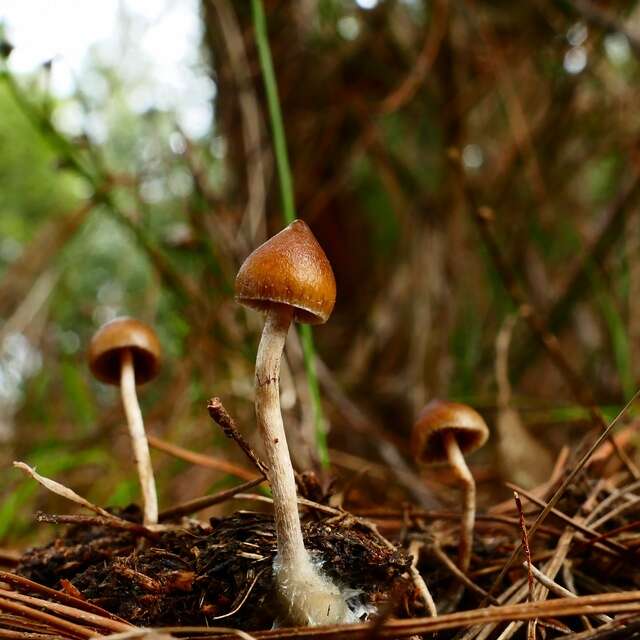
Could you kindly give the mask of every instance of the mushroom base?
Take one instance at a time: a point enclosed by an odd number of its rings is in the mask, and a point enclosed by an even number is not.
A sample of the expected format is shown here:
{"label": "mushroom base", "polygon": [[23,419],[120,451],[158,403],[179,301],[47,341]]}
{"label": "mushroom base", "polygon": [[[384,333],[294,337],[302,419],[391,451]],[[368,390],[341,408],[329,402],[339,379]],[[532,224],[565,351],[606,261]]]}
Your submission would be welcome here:
{"label": "mushroom base", "polygon": [[306,626],[337,624],[357,621],[358,619],[349,607],[341,589],[329,578],[322,574],[319,562],[313,562],[310,557],[304,558],[296,567],[280,562],[277,556],[274,562],[274,574],[278,592],[283,610],[283,616],[287,624]]}

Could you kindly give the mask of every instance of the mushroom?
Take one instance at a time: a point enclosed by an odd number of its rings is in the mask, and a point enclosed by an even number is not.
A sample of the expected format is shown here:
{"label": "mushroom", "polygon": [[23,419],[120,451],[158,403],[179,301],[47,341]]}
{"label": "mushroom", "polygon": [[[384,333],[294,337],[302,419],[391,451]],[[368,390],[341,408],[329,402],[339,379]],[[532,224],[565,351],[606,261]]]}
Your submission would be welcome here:
{"label": "mushroom", "polygon": [[158,509],[156,487],[143,420],[136,392],[136,385],[144,384],[156,376],[159,370],[161,349],[156,333],[151,327],[135,319],[127,317],[119,317],[103,325],[94,335],[91,341],[88,353],[89,366],[94,376],[102,382],[120,387],[124,407],[143,496],[143,515],[145,524],[156,524],[158,520]]}
{"label": "mushroom", "polygon": [[295,480],[280,409],[279,388],[280,363],[287,334],[292,321],[319,325],[327,320],[335,304],[336,286],[331,265],[308,226],[302,220],[295,220],[290,225],[267,241],[248,256],[240,268],[235,281],[236,300],[246,306],[265,313],[265,323],[256,358],[255,406],[258,428],[262,439],[268,470],[268,479],[272,490],[277,541],[277,556],[274,562],[274,573],[278,594],[284,605],[288,622],[300,625],[331,624],[347,621],[350,614],[339,588],[324,574],[305,548],[298,510]]}
{"label": "mushroom", "polygon": [[476,505],[476,489],[474,479],[465,461],[464,454],[468,454],[482,446],[486,441],[489,435],[488,427],[480,414],[467,405],[439,400],[433,400],[423,408],[412,430],[411,447],[417,462],[424,463],[446,461],[450,464],[464,491],[464,497],[459,548],[459,567],[465,574],[470,566]]}

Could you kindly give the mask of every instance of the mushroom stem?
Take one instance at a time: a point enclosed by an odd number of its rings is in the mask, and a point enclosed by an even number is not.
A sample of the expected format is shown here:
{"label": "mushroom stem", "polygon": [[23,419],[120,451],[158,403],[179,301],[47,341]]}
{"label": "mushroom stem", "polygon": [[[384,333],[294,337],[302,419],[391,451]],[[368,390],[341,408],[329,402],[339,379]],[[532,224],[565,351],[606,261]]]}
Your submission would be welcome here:
{"label": "mushroom stem", "polygon": [[156,487],[142,415],[138,401],[136,390],[135,372],[133,362],[133,355],[130,349],[123,349],[121,356],[121,371],[120,384],[121,394],[133,447],[134,456],[137,468],[142,491],[144,525],[156,524],[158,520],[158,508]]}
{"label": "mushroom stem", "polygon": [[269,473],[269,477],[274,503],[274,512],[279,556],[282,563],[295,563],[305,551],[304,547],[298,510],[295,477],[288,450],[280,406],[279,389],[279,380],[281,359],[287,334],[293,318],[293,309],[289,306],[267,312],[264,328],[256,359],[256,382],[255,403],[257,422],[263,440]]}
{"label": "mushroom stem", "polygon": [[470,565],[475,520],[476,502],[476,487],[474,479],[467,465],[463,454],[453,432],[447,430],[441,434],[449,463],[453,469],[456,476],[463,488],[463,509],[461,521],[461,529],[459,547],[459,568],[466,574]]}
{"label": "mushroom stem", "polygon": [[257,423],[263,442],[273,499],[278,555],[274,564],[275,578],[279,594],[286,607],[286,615],[289,622],[302,625],[331,624],[348,621],[348,610],[338,587],[320,572],[305,549],[298,510],[295,477],[289,454],[280,406],[279,391],[280,364],[287,333],[293,318],[293,308],[282,305],[268,310],[256,360],[256,380],[255,403]]}

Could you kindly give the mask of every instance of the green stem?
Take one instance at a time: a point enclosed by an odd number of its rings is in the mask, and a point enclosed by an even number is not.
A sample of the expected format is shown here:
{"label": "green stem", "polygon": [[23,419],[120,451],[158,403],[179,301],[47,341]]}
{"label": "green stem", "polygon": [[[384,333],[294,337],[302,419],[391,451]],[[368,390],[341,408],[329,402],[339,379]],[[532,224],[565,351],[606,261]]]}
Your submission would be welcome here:
{"label": "green stem", "polygon": [[[289,163],[282,115],[268,37],[266,20],[262,0],[252,0],[252,12],[259,59],[263,77],[268,106],[283,209],[283,216],[287,225],[296,218],[292,177]],[[329,466],[329,459],[324,418],[323,414],[316,368],[316,359],[312,331],[310,326],[302,324],[299,328],[303,352],[304,363],[311,400],[315,426],[316,447],[321,464],[325,468]]]}
{"label": "green stem", "polygon": [[266,20],[262,0],[252,0],[252,8],[255,33],[260,64],[264,82],[272,130],[274,150],[279,178],[284,218],[288,225],[296,218],[294,202],[293,188],[282,115],[268,37]]}
{"label": "green stem", "polygon": [[311,326],[307,324],[300,324],[299,329],[303,352],[304,363],[314,419],[316,447],[320,463],[325,468],[329,467],[330,463],[327,440],[325,421],[322,408],[321,398],[316,366],[315,351]]}

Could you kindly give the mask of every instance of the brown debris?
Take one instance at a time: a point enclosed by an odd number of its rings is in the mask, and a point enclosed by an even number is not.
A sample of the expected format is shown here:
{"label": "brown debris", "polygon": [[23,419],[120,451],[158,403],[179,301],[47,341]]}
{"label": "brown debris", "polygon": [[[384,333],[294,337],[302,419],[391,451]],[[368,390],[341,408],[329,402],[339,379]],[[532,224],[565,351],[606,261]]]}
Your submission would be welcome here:
{"label": "brown debris", "polygon": [[[72,589],[83,599],[101,607],[134,624],[143,626],[214,625],[217,618],[224,617],[226,626],[248,629],[270,628],[277,618],[271,569],[276,551],[276,541],[272,516],[250,512],[239,512],[231,517],[211,520],[208,526],[187,522],[184,527],[161,533],[157,539],[139,549],[134,532],[73,526],[63,536],[44,548],[27,551],[17,569],[20,574],[54,588]],[[317,556],[327,573],[342,584],[359,592],[364,603],[380,606],[388,599],[392,587],[409,568],[409,556],[385,543],[368,527],[354,519],[330,517],[307,521],[303,524],[305,541],[311,553]]]}

